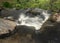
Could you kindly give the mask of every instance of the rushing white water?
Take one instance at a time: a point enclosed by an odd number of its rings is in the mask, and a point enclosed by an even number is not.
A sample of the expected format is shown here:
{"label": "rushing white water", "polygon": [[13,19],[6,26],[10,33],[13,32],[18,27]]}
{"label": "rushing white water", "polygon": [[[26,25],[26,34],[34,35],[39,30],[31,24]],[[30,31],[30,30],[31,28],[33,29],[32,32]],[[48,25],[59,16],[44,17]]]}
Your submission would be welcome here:
{"label": "rushing white water", "polygon": [[[43,11],[42,13],[34,17],[30,17],[23,13],[21,13],[19,19],[18,19],[20,23],[21,24],[17,23],[17,25],[22,25],[31,26],[35,27],[35,30],[39,30],[42,26],[45,21],[48,20],[48,19],[50,15],[51,14],[47,14],[49,13]],[[43,15],[43,17],[40,16]],[[43,18],[44,16],[44,20]]]}

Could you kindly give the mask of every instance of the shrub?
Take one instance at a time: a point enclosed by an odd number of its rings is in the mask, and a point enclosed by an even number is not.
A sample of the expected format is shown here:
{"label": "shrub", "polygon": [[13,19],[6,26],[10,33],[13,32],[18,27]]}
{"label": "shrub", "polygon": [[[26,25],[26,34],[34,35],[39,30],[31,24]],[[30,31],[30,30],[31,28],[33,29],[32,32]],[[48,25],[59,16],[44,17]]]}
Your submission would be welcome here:
{"label": "shrub", "polygon": [[11,4],[8,2],[4,2],[3,1],[2,6],[8,8],[12,8],[12,4]]}

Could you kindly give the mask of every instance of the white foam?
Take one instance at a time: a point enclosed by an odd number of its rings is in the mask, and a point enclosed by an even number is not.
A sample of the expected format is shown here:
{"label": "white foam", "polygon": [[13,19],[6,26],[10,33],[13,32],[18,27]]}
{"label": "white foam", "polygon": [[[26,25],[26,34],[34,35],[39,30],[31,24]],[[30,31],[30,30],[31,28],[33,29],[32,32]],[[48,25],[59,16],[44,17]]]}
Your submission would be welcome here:
{"label": "white foam", "polygon": [[45,18],[43,21],[43,19],[40,15],[33,17],[26,16],[26,14],[22,13],[20,15],[19,20],[18,18],[19,22],[22,22],[19,24],[18,22],[17,25],[21,25],[31,26],[35,27],[36,30],[39,30],[42,26],[45,21],[48,20],[48,19],[50,15],[51,14],[47,14],[49,13],[43,11],[42,14]]}

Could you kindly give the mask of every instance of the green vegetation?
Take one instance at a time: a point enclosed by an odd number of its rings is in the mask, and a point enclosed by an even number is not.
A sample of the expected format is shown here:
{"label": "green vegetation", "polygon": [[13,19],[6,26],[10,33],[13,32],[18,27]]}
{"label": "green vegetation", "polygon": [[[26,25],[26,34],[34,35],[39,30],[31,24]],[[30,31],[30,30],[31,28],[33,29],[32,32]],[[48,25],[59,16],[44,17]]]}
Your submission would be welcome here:
{"label": "green vegetation", "polygon": [[19,4],[21,8],[35,8],[36,7],[44,9],[49,9],[49,4],[50,0],[24,0],[20,1],[22,0],[17,0],[17,4]]}
{"label": "green vegetation", "polygon": [[57,11],[59,11],[60,9],[60,0],[57,0],[53,2],[52,5],[52,10]]}
{"label": "green vegetation", "polygon": [[4,2],[2,3],[3,7],[10,8],[14,7],[18,9],[22,9],[31,8],[36,8],[37,7],[43,9],[51,10],[56,11],[60,10],[60,0],[15,0],[14,2],[16,3]]}
{"label": "green vegetation", "polygon": [[3,1],[2,6],[8,8],[12,8],[12,4],[8,2],[4,2]]}

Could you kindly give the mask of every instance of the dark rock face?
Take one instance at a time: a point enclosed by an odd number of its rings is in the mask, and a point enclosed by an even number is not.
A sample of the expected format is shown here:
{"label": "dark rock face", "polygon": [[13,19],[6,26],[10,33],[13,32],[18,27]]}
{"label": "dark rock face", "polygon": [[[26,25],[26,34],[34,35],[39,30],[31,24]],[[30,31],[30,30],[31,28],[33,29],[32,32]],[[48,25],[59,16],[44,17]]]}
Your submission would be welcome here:
{"label": "dark rock face", "polygon": [[31,26],[19,25],[20,26],[16,26],[16,28],[18,31],[16,32],[20,33],[20,34],[25,36],[25,35],[29,34],[33,34],[35,30],[35,28]]}
{"label": "dark rock face", "polygon": [[[52,23],[51,21],[47,21],[46,24],[43,25],[41,29],[40,29],[40,32],[38,32],[38,34],[35,33],[33,37],[34,37],[34,40],[36,41],[36,43],[60,43],[60,23],[57,23],[57,22]],[[48,23],[47,23],[48,22]],[[50,23],[49,22],[50,22]],[[48,24],[48,25],[47,25]]]}
{"label": "dark rock face", "polygon": [[53,43],[60,43],[60,25],[59,27],[60,23],[57,23],[55,26],[51,27],[47,27],[44,34],[45,35],[45,39],[49,40],[48,41],[48,42]]}

